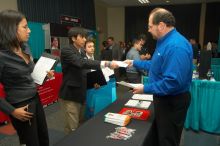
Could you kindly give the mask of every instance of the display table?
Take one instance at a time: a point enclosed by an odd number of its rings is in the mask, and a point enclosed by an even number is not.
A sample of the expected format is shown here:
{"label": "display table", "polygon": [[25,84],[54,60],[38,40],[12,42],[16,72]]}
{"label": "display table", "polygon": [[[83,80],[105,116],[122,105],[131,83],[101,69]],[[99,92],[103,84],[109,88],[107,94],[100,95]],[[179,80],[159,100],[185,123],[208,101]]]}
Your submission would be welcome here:
{"label": "display table", "polygon": [[115,131],[114,127],[119,127],[116,125],[110,124],[104,122],[104,115],[108,112],[113,112],[118,113],[124,106],[124,105],[132,95],[128,93],[125,97],[121,99],[117,99],[115,102],[99,113],[96,116],[89,120],[73,132],[68,135],[58,142],[55,146],[108,146],[143,146],[146,138],[151,127],[153,118],[154,118],[153,114],[153,110],[152,104],[150,108],[151,112],[151,117],[146,121],[137,120],[133,119],[131,121],[126,127],[136,129],[136,131],[132,138],[128,140],[121,140],[107,139],[106,136]]}
{"label": "display table", "polygon": [[[191,96],[191,102],[188,111],[185,123],[185,128],[190,128],[197,131],[201,130],[206,131],[212,133],[220,134],[220,114],[219,110],[220,104],[220,82],[215,82],[204,80],[193,80],[190,88]],[[148,77],[144,76],[143,81],[144,83],[148,83]]]}
{"label": "display table", "polygon": [[197,80],[193,80],[191,87],[191,95],[192,97],[190,106],[188,110],[187,117],[185,123],[185,128],[191,128],[194,130],[199,131],[197,130],[202,130],[213,133],[220,134],[220,115],[219,111],[220,103],[220,82],[216,82]]}
{"label": "display table", "polygon": [[220,58],[212,58],[211,61],[211,70],[213,71],[215,80],[220,81]]}
{"label": "display table", "polygon": [[211,58],[211,65],[220,65],[220,58]]}
{"label": "display table", "polygon": [[220,81],[220,65],[211,65],[211,69],[214,74],[214,77],[216,81]]}

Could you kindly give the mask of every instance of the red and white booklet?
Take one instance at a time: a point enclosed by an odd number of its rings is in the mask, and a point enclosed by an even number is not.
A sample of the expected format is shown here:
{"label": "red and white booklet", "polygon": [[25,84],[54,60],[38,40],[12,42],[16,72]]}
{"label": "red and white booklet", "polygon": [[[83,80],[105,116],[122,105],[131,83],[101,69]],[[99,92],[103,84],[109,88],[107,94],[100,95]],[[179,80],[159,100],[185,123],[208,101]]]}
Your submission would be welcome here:
{"label": "red and white booklet", "polygon": [[133,108],[122,108],[120,112],[119,113],[124,115],[128,115],[132,118],[142,120],[147,120],[150,116],[150,111],[148,110]]}

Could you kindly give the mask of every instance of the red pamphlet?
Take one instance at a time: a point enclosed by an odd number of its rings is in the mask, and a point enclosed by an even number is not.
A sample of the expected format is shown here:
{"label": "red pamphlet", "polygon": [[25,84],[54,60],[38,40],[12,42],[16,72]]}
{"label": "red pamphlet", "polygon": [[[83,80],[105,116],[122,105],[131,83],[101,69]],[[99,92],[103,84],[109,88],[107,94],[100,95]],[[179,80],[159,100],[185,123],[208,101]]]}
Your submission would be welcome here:
{"label": "red pamphlet", "polygon": [[148,110],[139,109],[135,108],[122,108],[120,112],[118,113],[131,116],[131,118],[142,120],[147,120],[148,119],[150,115],[150,111]]}

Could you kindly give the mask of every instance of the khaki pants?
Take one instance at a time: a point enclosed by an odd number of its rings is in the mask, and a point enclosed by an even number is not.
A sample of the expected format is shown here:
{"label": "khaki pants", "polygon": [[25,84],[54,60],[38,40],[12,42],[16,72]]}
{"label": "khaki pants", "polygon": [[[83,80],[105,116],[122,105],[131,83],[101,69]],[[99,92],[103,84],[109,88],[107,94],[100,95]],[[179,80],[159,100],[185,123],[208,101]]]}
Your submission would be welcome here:
{"label": "khaki pants", "polygon": [[84,117],[85,105],[83,105],[80,103],[72,101],[60,99],[59,102],[60,100],[61,106],[61,110],[63,111],[65,119],[65,125],[64,130],[67,134],[70,133],[70,132],[75,130],[79,125],[82,120],[83,122]]}

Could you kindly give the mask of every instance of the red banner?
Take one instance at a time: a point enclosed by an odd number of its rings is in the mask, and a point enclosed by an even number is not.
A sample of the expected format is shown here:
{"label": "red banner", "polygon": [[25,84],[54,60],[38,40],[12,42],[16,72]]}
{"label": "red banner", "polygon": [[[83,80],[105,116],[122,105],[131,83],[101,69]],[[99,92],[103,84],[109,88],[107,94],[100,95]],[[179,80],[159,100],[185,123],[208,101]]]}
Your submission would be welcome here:
{"label": "red banner", "polygon": [[[6,121],[9,121],[9,117],[6,115],[1,111],[0,112],[0,123],[2,123]],[[0,98],[4,97],[3,98],[5,97],[4,86],[3,88],[2,84],[0,84]]]}
{"label": "red banner", "polygon": [[58,100],[58,96],[60,87],[61,86],[62,78],[62,73],[55,73],[54,78],[47,80],[43,85],[39,86],[38,87],[38,92],[40,97],[41,103],[45,106],[46,106],[53,103],[54,102]]}

